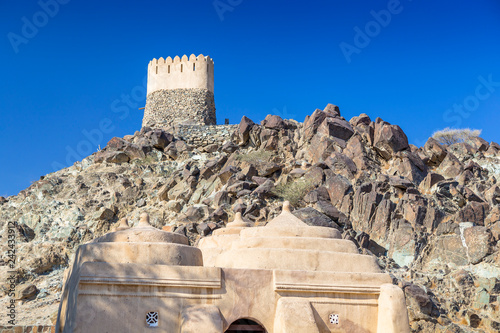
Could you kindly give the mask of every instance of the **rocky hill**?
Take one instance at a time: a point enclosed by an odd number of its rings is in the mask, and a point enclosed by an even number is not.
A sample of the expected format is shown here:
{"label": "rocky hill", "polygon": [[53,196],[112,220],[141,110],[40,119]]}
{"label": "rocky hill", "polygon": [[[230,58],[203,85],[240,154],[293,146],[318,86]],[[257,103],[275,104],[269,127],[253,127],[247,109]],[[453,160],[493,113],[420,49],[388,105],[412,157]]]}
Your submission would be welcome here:
{"label": "rocky hill", "polygon": [[[279,213],[282,200],[289,200],[295,208],[294,214],[307,223],[340,229],[344,237],[355,242],[360,252],[376,256],[379,264],[405,292],[412,330],[416,332],[500,332],[500,242],[500,183],[500,146],[480,138],[445,146],[431,138],[420,148],[408,144],[407,137],[400,127],[362,114],[347,121],[340,114],[338,107],[330,104],[323,110],[317,110],[302,123],[270,115],[258,125],[245,116],[230,139],[221,144],[190,143],[165,131],[147,128],[123,138],[113,138],[104,149],[67,168],[43,177],[16,196],[0,199],[1,247],[2,307],[8,303],[8,222],[12,222],[16,230],[17,268],[14,273],[18,303],[16,320],[20,324],[50,324],[57,310],[63,273],[77,247],[115,228],[124,217],[132,225],[138,222],[140,213],[149,212],[153,226],[187,235],[193,244],[225,225],[238,211],[258,228]],[[6,324],[7,318],[3,316],[0,325]]]}

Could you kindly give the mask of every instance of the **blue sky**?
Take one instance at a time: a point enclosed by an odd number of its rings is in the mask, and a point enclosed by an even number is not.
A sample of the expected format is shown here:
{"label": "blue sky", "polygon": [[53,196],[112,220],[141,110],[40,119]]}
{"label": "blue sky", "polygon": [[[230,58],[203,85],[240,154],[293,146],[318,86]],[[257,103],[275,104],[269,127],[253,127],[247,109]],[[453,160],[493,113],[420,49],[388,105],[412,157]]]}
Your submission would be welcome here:
{"label": "blue sky", "polygon": [[363,113],[400,125],[407,134],[411,143],[421,146],[434,131],[446,127],[468,127],[482,129],[485,140],[499,142],[500,78],[500,2],[493,0],[461,2],[421,0],[361,1],[262,1],[256,0],[128,1],[58,0],[26,1],[2,0],[0,7],[0,196],[14,195],[44,175],[84,157],[104,146],[110,138],[133,133],[141,127],[142,111],[137,110],[145,104],[144,88],[147,64],[151,59],[192,53],[210,55],[215,60],[215,99],[219,124],[229,117],[231,123],[238,123],[243,114],[258,122],[271,113],[302,121],[307,115],[329,103],[339,105],[342,115],[347,119]]}

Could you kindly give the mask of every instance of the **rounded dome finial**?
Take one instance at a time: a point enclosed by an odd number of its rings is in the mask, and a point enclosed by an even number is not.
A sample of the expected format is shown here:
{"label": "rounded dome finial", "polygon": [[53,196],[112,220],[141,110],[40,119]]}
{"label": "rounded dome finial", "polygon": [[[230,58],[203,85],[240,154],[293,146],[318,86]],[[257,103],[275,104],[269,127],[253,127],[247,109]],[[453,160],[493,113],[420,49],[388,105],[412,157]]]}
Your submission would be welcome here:
{"label": "rounded dome finial", "polygon": [[237,212],[235,215],[234,221],[232,222],[237,222],[235,221],[239,222],[242,221],[242,216],[241,212]]}
{"label": "rounded dome finial", "polygon": [[119,223],[120,223],[116,230],[119,231],[129,229],[130,227],[128,223],[128,222],[127,218],[123,218],[121,219],[120,219]]}
{"label": "rounded dome finial", "polygon": [[283,205],[282,211],[285,212],[291,213],[290,203],[289,201],[285,201],[284,200]]}
{"label": "rounded dome finial", "polygon": [[234,217],[233,221],[227,224],[226,227],[229,228],[234,228],[249,227],[250,225],[250,224],[244,221],[242,217],[242,213],[240,212],[236,212]]}
{"label": "rounded dome finial", "polygon": [[140,221],[137,227],[151,227],[150,223],[149,214],[145,212],[140,214]]}

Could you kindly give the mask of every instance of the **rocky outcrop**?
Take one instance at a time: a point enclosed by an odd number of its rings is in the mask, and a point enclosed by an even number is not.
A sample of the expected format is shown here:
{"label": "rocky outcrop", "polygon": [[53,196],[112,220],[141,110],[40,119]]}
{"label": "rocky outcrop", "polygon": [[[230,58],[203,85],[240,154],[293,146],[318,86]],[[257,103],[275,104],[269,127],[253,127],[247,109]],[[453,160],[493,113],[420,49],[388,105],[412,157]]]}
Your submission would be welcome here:
{"label": "rocky outcrop", "polygon": [[[215,129],[217,141],[199,136],[202,127],[184,128],[173,132],[145,127],[134,135],[111,139],[105,148],[68,168],[45,176],[17,195],[0,199],[1,237],[7,237],[7,221],[15,222],[18,262],[14,277],[17,285],[22,286],[20,311],[27,309],[41,318],[36,324],[48,324],[60,296],[60,281],[64,270],[79,244],[87,242],[120,225],[119,220],[137,221],[141,212],[148,212],[155,227],[186,235],[193,244],[225,225],[238,211],[249,225],[261,226],[280,212],[281,201],[288,200],[295,206],[294,214],[310,225],[335,228],[358,245],[360,252],[376,256],[381,267],[392,274],[394,280],[405,292],[412,328],[416,332],[494,332],[500,329],[499,303],[500,289],[500,199],[499,180],[500,145],[477,139],[468,143],[445,146],[430,138],[422,148],[411,146],[402,128],[379,119],[372,121],[365,113],[346,121],[337,106],[330,104],[323,110],[317,109],[301,123],[270,114],[260,123],[243,116],[239,125]],[[2,242],[3,266],[8,262],[6,243]],[[23,317],[26,325],[35,323]]]}

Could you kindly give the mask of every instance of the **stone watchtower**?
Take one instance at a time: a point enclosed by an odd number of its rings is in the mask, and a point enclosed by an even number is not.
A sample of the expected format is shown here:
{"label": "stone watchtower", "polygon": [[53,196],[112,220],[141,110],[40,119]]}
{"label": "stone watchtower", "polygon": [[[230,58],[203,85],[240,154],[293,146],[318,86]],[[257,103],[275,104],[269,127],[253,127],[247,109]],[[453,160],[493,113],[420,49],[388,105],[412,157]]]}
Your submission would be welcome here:
{"label": "stone watchtower", "polygon": [[216,125],[216,119],[214,97],[214,62],[210,57],[201,55],[197,57],[193,54],[189,58],[185,55],[180,58],[176,56],[172,61],[172,57],[153,59],[148,66],[147,98],[142,127],[165,128],[178,124],[191,125]]}

